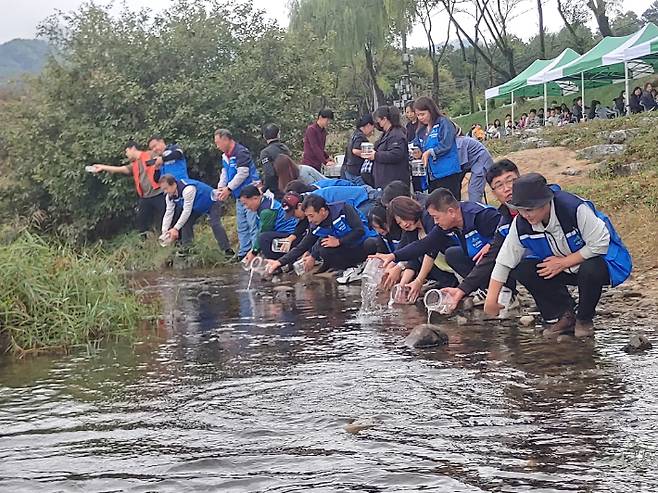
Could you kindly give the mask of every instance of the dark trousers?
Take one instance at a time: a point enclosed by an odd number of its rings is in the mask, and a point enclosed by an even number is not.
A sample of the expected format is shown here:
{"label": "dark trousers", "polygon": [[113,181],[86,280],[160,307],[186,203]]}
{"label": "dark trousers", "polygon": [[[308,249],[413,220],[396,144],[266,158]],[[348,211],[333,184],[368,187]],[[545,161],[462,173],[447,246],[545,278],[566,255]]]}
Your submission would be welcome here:
{"label": "dark trousers", "polygon": [[542,262],[536,259],[526,259],[512,272],[513,276],[526,287],[533,297],[544,319],[549,320],[557,319],[567,311],[573,309],[575,303],[568,290],[567,286],[578,286],[579,299],[576,319],[585,322],[592,321],[595,315],[595,310],[601,296],[603,286],[610,284],[608,269],[605,260],[600,256],[589,259],[582,263],[577,274],[562,273],[551,279],[544,279],[537,274],[537,265]]}
{"label": "dark trousers", "polygon": [[[268,231],[260,234],[259,241],[261,252],[265,258],[274,260],[278,259],[284,255],[284,253],[276,252],[272,251],[272,244],[274,239],[286,238],[291,235],[288,233],[273,231]],[[291,249],[295,247],[301,240],[301,238],[297,238],[291,245]]]}
{"label": "dark trousers", "polygon": [[153,197],[147,198],[140,198],[138,202],[136,221],[137,229],[140,234],[146,233],[152,226],[155,222],[157,229],[161,226],[162,221],[166,208],[165,197],[162,193]]}
{"label": "dark trousers", "polygon": [[429,181],[429,188],[430,192],[431,192],[439,188],[445,188],[451,191],[452,193],[458,201],[461,200],[461,185],[464,175],[460,172],[438,179]]}
{"label": "dark trousers", "polygon": [[367,255],[373,255],[377,253],[391,253],[383,240],[380,236],[367,238],[364,242],[363,249]]}
{"label": "dark trousers", "polygon": [[317,251],[325,266],[332,269],[341,270],[356,266],[367,259],[367,255],[363,245],[353,246],[347,246],[343,245],[333,248],[327,248],[320,246],[320,239],[317,244]]}
{"label": "dark trousers", "polygon": [[[436,281],[437,285],[437,288],[452,287],[458,287],[458,281],[454,274],[442,270],[435,266],[434,265],[427,277],[428,280]],[[421,258],[407,263],[408,267],[418,274],[422,265]]]}
{"label": "dark trousers", "polygon": [[[446,261],[451,268],[463,278],[467,277],[475,266],[475,262],[466,254],[461,246],[452,246],[447,249],[445,253]],[[516,292],[516,280],[510,277],[505,285],[514,292]],[[490,277],[482,278],[481,284],[477,287],[484,290],[488,288]]]}
{"label": "dark trousers", "polygon": [[[231,247],[226,231],[221,222],[221,217],[225,210],[224,202],[214,202],[208,213],[209,217],[209,222],[215,238],[221,250],[224,251],[229,250]],[[190,244],[194,238],[194,225],[199,218],[204,215],[193,211],[181,231],[181,242],[184,246]],[[182,208],[177,208],[177,214],[179,215]]]}

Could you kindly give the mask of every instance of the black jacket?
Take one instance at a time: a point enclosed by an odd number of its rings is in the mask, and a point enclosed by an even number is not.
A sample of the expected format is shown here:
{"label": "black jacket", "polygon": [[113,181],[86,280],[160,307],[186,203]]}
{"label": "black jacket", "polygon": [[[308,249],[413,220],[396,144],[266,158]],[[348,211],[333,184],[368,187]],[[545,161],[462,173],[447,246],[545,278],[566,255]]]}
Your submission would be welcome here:
{"label": "black jacket", "polygon": [[406,130],[407,138],[408,142],[412,142],[415,138],[418,130],[419,124],[418,120],[414,123],[415,122],[408,122],[406,125]]}
{"label": "black jacket", "polygon": [[631,94],[629,97],[629,106],[631,113],[640,113],[643,111],[643,107],[640,104],[640,96],[634,95],[636,94]]}
{"label": "black jacket", "polygon": [[273,164],[277,157],[282,154],[291,155],[289,148],[278,140],[273,140],[260,152],[260,160],[262,165],[264,178],[264,191],[270,190],[278,201],[283,197],[283,192],[278,189],[278,178],[274,169]]}
{"label": "black jacket", "polygon": [[360,176],[362,166],[364,161],[365,160],[351,153],[353,149],[360,149],[362,143],[368,142],[368,138],[360,129],[356,129],[351,136],[345,151],[345,163],[346,169],[351,175]]}
{"label": "black jacket", "polygon": [[408,150],[406,130],[399,127],[391,127],[375,144],[375,149],[376,153],[373,165],[373,175],[375,184],[375,188],[383,188],[393,181],[399,180],[405,183],[410,183],[410,170],[408,158]]}

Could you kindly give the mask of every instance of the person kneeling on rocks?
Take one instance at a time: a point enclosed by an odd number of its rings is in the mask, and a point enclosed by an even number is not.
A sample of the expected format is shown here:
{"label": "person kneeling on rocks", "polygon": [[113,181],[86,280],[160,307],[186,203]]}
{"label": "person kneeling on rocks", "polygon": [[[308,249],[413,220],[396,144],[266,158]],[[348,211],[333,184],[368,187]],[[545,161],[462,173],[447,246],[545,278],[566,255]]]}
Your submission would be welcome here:
{"label": "person kneeling on rocks", "polygon": [[[514,182],[510,208],[518,210],[496,260],[491,279],[485,304],[485,312],[491,315],[499,314],[498,296],[510,273],[531,293],[544,319],[549,325],[543,332],[545,338],[556,338],[563,334],[573,334],[579,338],[593,336],[595,310],[605,285],[617,286],[628,278],[632,269],[632,258],[607,216],[597,210],[591,202],[547,184],[546,179],[541,174],[531,173],[522,176]],[[575,303],[568,290],[569,285],[577,286],[579,295],[577,314],[573,312]]]}
{"label": "person kneeling on rocks", "polygon": [[[301,207],[309,222],[309,227],[308,231],[300,243],[289,252],[278,260],[268,261],[268,272],[273,272],[280,267],[294,262],[306,253],[304,266],[306,272],[311,270],[316,260],[322,259],[323,263],[321,271],[324,272],[330,269],[342,270],[358,265],[366,259],[366,253],[363,244],[368,237],[373,237],[377,235],[368,228],[366,218],[349,203],[336,203],[328,204],[324,198],[314,194],[310,194],[305,197]],[[312,248],[319,242],[318,248]]]}

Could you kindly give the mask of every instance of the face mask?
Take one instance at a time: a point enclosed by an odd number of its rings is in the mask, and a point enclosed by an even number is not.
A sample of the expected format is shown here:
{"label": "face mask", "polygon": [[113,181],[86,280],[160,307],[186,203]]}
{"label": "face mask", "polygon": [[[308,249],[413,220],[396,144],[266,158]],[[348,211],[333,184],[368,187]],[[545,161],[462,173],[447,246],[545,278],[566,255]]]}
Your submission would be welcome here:
{"label": "face mask", "polygon": [[383,132],[384,130],[380,124],[379,123],[375,123],[374,125],[375,127],[378,131]]}

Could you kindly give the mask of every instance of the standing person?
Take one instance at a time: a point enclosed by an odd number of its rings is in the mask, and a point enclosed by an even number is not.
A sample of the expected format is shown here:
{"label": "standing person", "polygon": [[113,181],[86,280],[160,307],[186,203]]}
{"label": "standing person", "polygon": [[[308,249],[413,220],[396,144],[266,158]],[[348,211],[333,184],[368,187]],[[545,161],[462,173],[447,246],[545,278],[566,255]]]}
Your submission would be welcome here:
{"label": "standing person", "polygon": [[333,164],[333,161],[325,150],[327,134],[327,130],[331,122],[334,118],[333,112],[329,109],[323,109],[319,111],[316,122],[308,126],[304,134],[303,141],[303,152],[302,163],[314,167],[317,171],[321,171],[324,164]]}
{"label": "standing person", "polygon": [[462,176],[456,141],[456,129],[454,124],[440,112],[438,107],[432,99],[427,97],[417,99],[414,107],[422,126],[418,133],[416,143],[420,149],[414,157],[417,159],[422,158],[428,171],[430,192],[439,188],[448,188],[458,200],[461,196],[461,180]]}
{"label": "standing person", "polygon": [[457,136],[457,143],[459,159],[462,172],[462,181],[465,174],[470,172],[470,177],[468,187],[468,200],[472,202],[482,202],[483,200],[486,183],[486,173],[493,165],[493,160],[491,155],[484,144],[475,139],[469,137]]}
{"label": "standing person", "polygon": [[343,166],[344,174],[344,178],[350,181],[356,185],[364,185],[365,182],[361,175],[361,170],[363,166],[365,159],[361,157],[361,144],[369,142],[368,138],[374,133],[374,122],[371,114],[365,114],[357,121],[355,130],[351,136],[345,151],[345,160]]}
{"label": "standing person", "polygon": [[571,113],[572,117],[575,121],[575,123],[579,123],[584,117],[584,113],[583,102],[582,97],[578,97],[573,100],[573,107]]}
{"label": "standing person", "polygon": [[155,134],[149,138],[148,147],[155,156],[155,166],[159,171],[159,175],[171,174],[177,179],[184,179],[188,178],[187,162],[183,150],[176,143],[167,144],[161,135]]}
{"label": "standing person", "polygon": [[[272,244],[275,239],[287,238],[294,233],[298,221],[294,217],[287,215],[280,202],[270,197],[264,196],[255,185],[247,185],[241,189],[239,199],[244,207],[256,214],[258,225],[257,233],[252,240],[252,249],[244,259],[249,262],[262,251],[264,257],[270,259],[279,257],[283,254],[272,251]],[[296,246],[299,241],[293,240],[292,247]]]}
{"label": "standing person", "polygon": [[405,113],[405,117],[407,121],[406,127],[407,139],[408,142],[412,142],[416,138],[416,134],[420,126],[418,120],[417,116],[414,109],[414,100],[406,102],[404,108]]}
{"label": "standing person", "polygon": [[[216,240],[219,246],[228,258],[233,257],[235,254],[231,248],[230,243],[225,230],[221,224],[221,216],[223,205],[212,200],[213,189],[208,185],[197,180],[190,179],[178,180],[172,175],[163,175],[158,181],[166,195],[166,211],[162,221],[162,235],[168,234],[173,241],[180,239],[183,245],[188,245],[193,241],[194,235],[193,228],[195,223],[201,216],[208,214],[211,227]],[[179,213],[179,219],[171,226],[177,209]]]}
{"label": "standing person", "polygon": [[280,141],[280,129],[276,124],[270,123],[263,127],[262,132],[264,138],[267,144],[262,150],[260,154],[260,160],[263,171],[263,179],[264,191],[270,191],[278,201],[283,196],[283,192],[278,186],[278,178],[273,164],[279,155],[291,156],[290,149]]}
{"label": "standing person", "polygon": [[136,192],[139,198],[138,202],[136,222],[139,234],[144,238],[154,222],[160,222],[165,212],[165,200],[161,189],[155,177],[156,167],[147,163],[151,160],[151,155],[147,152],[139,150],[138,144],[134,141],[128,141],[125,146],[124,150],[126,157],[132,162],[124,166],[114,166],[103,164],[96,164],[92,165],[95,173],[106,172],[113,174],[117,173],[127,175],[132,174]]}
{"label": "standing person", "polygon": [[644,111],[650,111],[654,110],[658,108],[658,104],[653,93],[652,94],[653,88],[651,83],[647,82],[640,98],[640,104],[644,109]]}
{"label": "standing person", "polygon": [[223,153],[221,162],[222,166],[218,188],[219,192],[218,201],[224,202],[232,195],[236,201],[236,209],[237,229],[239,244],[238,256],[240,260],[251,250],[252,240],[257,230],[257,219],[254,213],[245,208],[238,200],[241,188],[247,185],[259,183],[260,179],[250,151],[243,145],[235,141],[230,131],[226,129],[217,129],[214,135],[215,146]]}
{"label": "standing person", "polygon": [[274,167],[277,178],[278,189],[285,193],[287,187],[290,182],[297,180],[301,181],[308,185],[312,184],[325,179],[325,176],[311,166],[303,165],[297,165],[290,156],[284,155],[280,155],[274,162]]}
{"label": "standing person", "polygon": [[[548,186],[545,178],[536,172],[521,176],[514,183],[510,207],[518,210],[496,260],[489,287],[484,311],[492,316],[499,312],[498,296],[502,286],[512,271],[515,278],[526,287],[534,299],[544,320],[551,325],[542,332],[545,338],[557,338],[563,334],[572,334],[580,338],[593,336],[595,310],[605,285],[617,286],[627,279],[632,269],[632,259],[608,217],[597,210],[591,202]],[[574,312],[575,303],[568,290],[569,285],[578,286],[579,297],[577,313]]]}
{"label": "standing person", "polygon": [[393,181],[400,180],[406,183],[410,183],[410,170],[408,156],[408,145],[405,131],[401,126],[399,110],[393,106],[381,106],[374,112],[373,116],[375,127],[383,133],[376,143],[374,152],[366,158],[373,162],[372,171],[375,188],[383,188]]}

